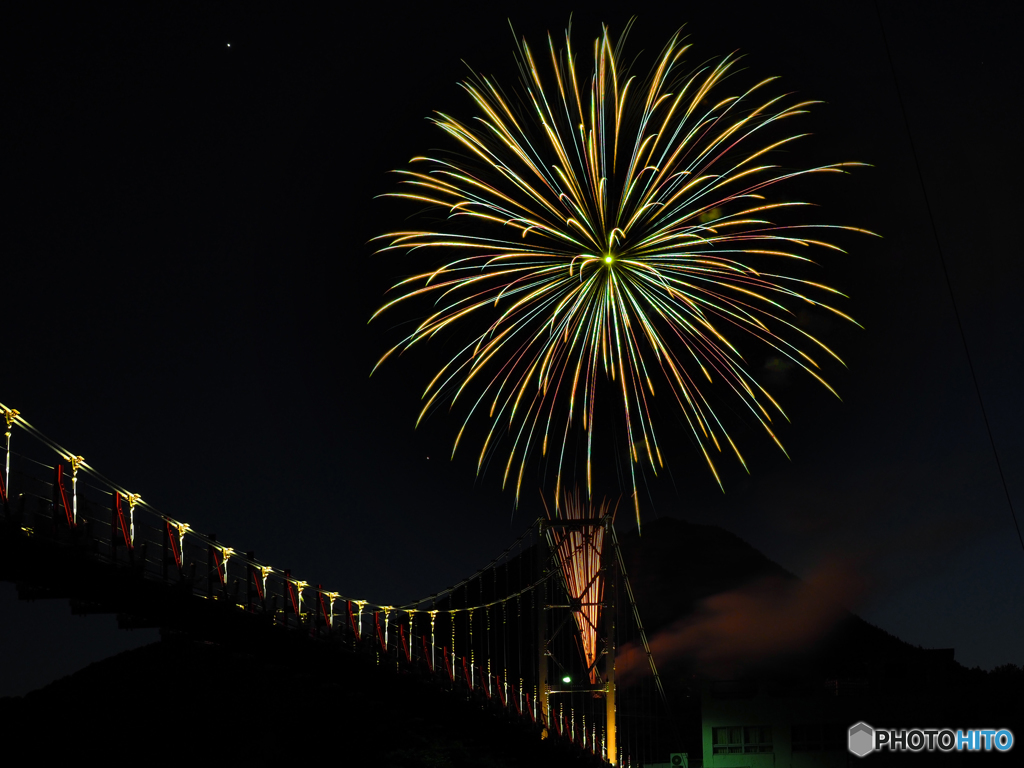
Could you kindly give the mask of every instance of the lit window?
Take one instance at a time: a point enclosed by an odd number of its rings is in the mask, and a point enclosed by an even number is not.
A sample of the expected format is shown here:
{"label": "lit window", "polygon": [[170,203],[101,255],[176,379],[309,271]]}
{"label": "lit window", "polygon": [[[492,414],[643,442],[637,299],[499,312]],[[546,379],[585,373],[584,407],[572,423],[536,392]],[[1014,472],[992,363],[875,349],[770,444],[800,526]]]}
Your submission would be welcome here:
{"label": "lit window", "polygon": [[727,726],[723,727],[713,728],[713,754],[752,753],[773,752],[771,726]]}

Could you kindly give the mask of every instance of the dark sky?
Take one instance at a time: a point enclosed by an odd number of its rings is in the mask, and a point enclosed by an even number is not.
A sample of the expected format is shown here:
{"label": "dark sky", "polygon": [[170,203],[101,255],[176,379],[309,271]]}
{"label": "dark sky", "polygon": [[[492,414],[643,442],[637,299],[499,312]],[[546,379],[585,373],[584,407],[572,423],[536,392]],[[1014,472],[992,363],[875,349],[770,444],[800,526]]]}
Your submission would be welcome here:
{"label": "dark sky", "polygon": [[[469,117],[472,105],[457,84],[469,64],[511,86],[517,77],[508,20],[539,47],[545,30],[562,31],[573,7],[552,1],[528,7],[366,4],[354,13],[296,16],[288,4],[217,3],[114,11],[37,5],[4,23],[9,53],[3,111],[7,213],[2,257],[0,402],[20,410],[29,422],[168,514],[310,581],[375,601],[401,601],[436,590],[485,564],[542,511],[534,488],[516,511],[495,470],[476,480],[470,455],[447,461],[456,423],[443,409],[414,431],[419,396],[444,350],[427,347],[367,377],[375,360],[401,336],[392,319],[366,324],[394,280],[419,268],[405,256],[375,256],[369,238],[402,226],[412,208],[375,197],[395,187],[389,171],[447,141],[424,118],[434,109]],[[627,47],[645,70],[672,30],[685,23],[697,61],[739,49],[752,78],[780,74],[779,89],[823,101],[804,122],[806,163],[857,160],[873,165],[811,191],[830,220],[871,229],[884,238],[846,237],[848,253],[825,261],[822,279],[851,296],[843,306],[865,327],[821,327],[848,365],[828,373],[843,402],[794,376],[775,374],[771,384],[793,421],[781,430],[789,461],[753,430],[740,436],[753,474],[727,470],[721,493],[683,432],[668,436],[671,472],[651,481],[642,505],[645,519],[668,515],[725,526],[798,575],[840,574],[836,592],[863,617],[914,644],[954,648],[969,666],[1024,662],[1024,560],[977,402],[874,6],[867,3],[722,5],[638,4]],[[1013,227],[1020,163],[1011,23],[992,8],[934,4],[926,15],[886,9],[882,15],[939,237],[1008,487],[1020,515],[1024,490],[1023,332],[1017,311],[1022,273]],[[13,586],[0,584],[0,652],[26,662],[0,675],[0,695],[23,692],[153,634],[116,632],[111,618],[71,619],[66,604],[15,604]],[[605,21],[617,32],[629,18],[618,5],[590,4],[573,15],[574,38],[583,50]]]}

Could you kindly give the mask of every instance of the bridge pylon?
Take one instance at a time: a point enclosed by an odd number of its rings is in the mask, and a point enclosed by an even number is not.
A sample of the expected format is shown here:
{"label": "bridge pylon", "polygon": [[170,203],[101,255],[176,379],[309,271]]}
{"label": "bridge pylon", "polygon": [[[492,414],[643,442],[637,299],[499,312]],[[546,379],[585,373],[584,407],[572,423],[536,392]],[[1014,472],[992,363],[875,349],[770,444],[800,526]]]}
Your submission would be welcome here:
{"label": "bridge pylon", "polygon": [[[590,729],[593,740],[600,732],[601,750],[608,763],[615,765],[618,760],[615,671],[618,564],[613,544],[612,530],[614,515],[602,506],[600,517],[550,517],[538,520],[540,555],[536,557],[538,586],[536,619],[538,663],[537,700],[540,720],[547,730],[565,728],[565,706],[554,707],[559,697],[603,699],[604,706],[591,711],[592,722],[575,723],[575,710],[570,710],[570,729],[582,728],[584,741]],[[603,720],[603,733],[593,721],[595,717]],[[560,573],[550,574],[552,567]]]}

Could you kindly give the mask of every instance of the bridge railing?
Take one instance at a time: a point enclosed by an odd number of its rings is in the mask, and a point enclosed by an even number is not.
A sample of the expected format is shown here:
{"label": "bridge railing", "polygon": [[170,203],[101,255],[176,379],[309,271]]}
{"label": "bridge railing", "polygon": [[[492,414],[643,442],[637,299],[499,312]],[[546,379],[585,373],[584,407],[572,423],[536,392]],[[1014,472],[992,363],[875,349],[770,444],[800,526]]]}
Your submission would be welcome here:
{"label": "bridge railing", "polygon": [[538,701],[533,654],[521,650],[535,631],[532,621],[537,609],[538,587],[559,574],[552,562],[538,575],[532,528],[478,573],[449,588],[399,607],[344,595],[256,559],[252,552],[239,551],[171,516],[102,475],[79,456],[58,445],[27,423],[17,412],[0,404],[7,423],[0,487],[3,523],[7,529],[65,555],[64,561],[102,567],[113,578],[145,586],[159,585],[164,591],[133,593],[131,606],[88,605],[89,594],[69,594],[83,612],[116,610],[132,625],[166,625],[166,592],[169,587],[179,600],[203,601],[211,609],[251,616],[254,621],[326,639],[435,679],[440,685],[515,717],[559,740],[601,755],[603,738],[595,721],[578,723],[570,707],[560,705],[546,714]]}

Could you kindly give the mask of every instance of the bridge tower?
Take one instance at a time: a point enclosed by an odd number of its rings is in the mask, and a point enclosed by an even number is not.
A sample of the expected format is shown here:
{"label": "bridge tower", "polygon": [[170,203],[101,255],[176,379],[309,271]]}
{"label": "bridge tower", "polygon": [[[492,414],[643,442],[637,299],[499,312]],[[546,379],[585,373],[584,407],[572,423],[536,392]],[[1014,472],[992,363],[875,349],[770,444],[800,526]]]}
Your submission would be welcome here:
{"label": "bridge tower", "polygon": [[[539,587],[536,616],[538,664],[537,698],[541,721],[550,729],[553,716],[553,697],[584,693],[604,700],[604,755],[608,763],[615,765],[618,759],[615,673],[617,592],[619,583],[617,559],[612,535],[613,515],[601,508],[602,516],[540,519],[537,562]],[[586,680],[580,683],[565,671],[579,666],[579,658],[567,658],[571,653],[557,647],[556,635],[572,631],[568,628],[570,615],[578,633],[576,647],[582,646]],[[551,567],[561,572],[544,579]]]}

